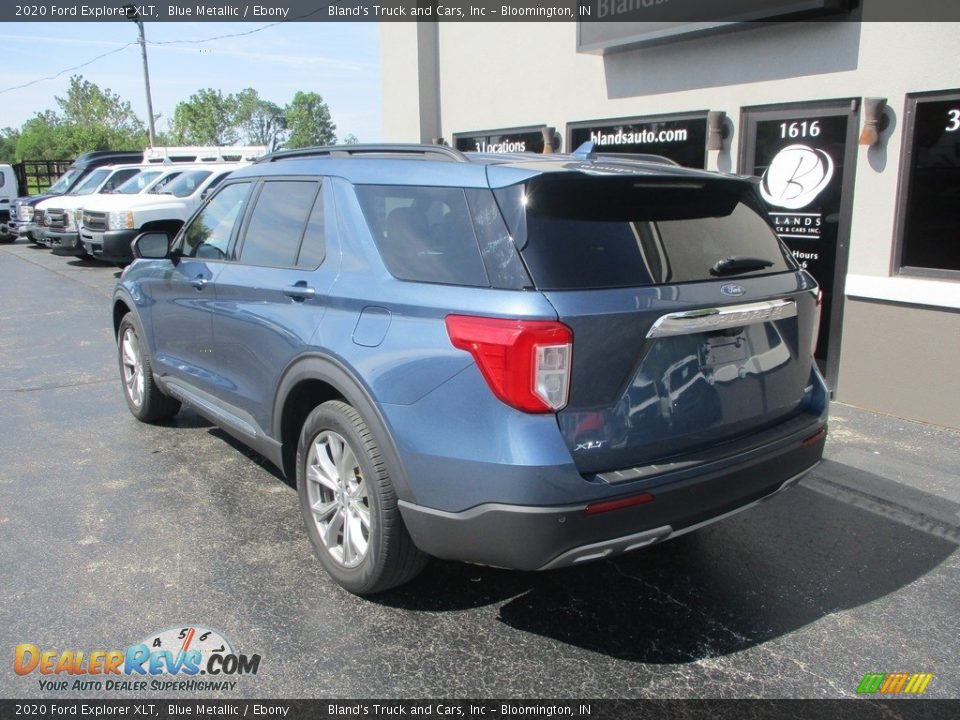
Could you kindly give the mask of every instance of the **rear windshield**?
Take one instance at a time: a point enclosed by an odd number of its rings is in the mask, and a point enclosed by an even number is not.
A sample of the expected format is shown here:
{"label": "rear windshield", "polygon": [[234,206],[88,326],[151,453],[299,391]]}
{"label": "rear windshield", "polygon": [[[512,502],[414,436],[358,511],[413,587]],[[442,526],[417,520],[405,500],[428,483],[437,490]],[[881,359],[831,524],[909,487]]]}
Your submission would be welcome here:
{"label": "rear windshield", "polygon": [[738,181],[702,181],[577,178],[543,176],[527,184],[496,191],[497,200],[535,284],[542,289],[583,289],[625,287],[688,282],[782,272],[794,269],[775,233],[751,201],[752,191]]}

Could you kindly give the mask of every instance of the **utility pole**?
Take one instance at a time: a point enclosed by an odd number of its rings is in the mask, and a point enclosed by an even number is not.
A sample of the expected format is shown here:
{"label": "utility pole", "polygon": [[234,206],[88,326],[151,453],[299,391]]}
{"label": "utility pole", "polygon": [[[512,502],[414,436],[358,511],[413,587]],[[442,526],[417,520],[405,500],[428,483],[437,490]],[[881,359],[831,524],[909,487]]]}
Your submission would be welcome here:
{"label": "utility pole", "polygon": [[143,22],[137,9],[132,5],[128,5],[124,7],[126,13],[126,17],[137,24],[139,31],[139,41],[141,49],[146,95],[148,118],[149,141],[150,147],[154,147],[156,140],[155,135],[154,118],[149,77],[146,46]]}

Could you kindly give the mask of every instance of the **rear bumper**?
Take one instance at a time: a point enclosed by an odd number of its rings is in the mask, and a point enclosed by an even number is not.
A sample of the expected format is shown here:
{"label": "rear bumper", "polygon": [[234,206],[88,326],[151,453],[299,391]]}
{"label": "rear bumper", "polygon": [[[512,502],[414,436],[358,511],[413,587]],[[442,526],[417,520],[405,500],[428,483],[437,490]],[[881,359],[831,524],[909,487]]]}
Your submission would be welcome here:
{"label": "rear bumper", "polygon": [[642,483],[630,483],[631,489],[620,497],[627,498],[647,492],[655,497],[651,502],[587,516],[588,503],[543,507],[497,504],[483,504],[461,512],[445,512],[400,501],[400,511],[417,547],[437,557],[521,570],[544,570],[607,558],[689,532],[747,508],[793,485],[820,461],[825,443],[824,423],[816,423],[788,439],[773,443],[762,453],[752,453],[740,463],[731,458],[699,466],[694,473],[680,471],[657,476]]}

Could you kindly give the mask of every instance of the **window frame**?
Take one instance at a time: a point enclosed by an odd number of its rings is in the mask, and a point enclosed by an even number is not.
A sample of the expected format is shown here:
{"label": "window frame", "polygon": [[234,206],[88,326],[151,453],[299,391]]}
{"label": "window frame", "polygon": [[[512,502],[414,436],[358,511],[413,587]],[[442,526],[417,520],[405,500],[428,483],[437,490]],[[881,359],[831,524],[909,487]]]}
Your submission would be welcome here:
{"label": "window frame", "polygon": [[[232,239],[230,249],[225,260],[229,262],[244,266],[312,272],[322,266],[327,257],[326,246],[326,232],[323,258],[316,267],[303,266],[297,265],[303,245],[304,238],[317,202],[324,202],[324,196],[325,176],[296,175],[295,176],[273,176],[257,178],[239,223],[239,231]],[[316,186],[313,202],[310,206],[300,236],[293,265],[267,265],[242,261],[240,257],[252,217],[265,185],[271,182],[308,182]]]}
{"label": "window frame", "polygon": [[[228,177],[219,185],[215,188],[215,192],[206,198],[180,229],[172,245],[173,250],[179,257],[192,260],[202,260],[206,262],[230,262],[232,250],[236,244],[239,232],[250,206],[250,198],[256,187],[257,182],[255,178],[240,178],[232,179]],[[198,258],[194,255],[183,254],[183,250],[187,230],[197,218],[218,195],[229,187],[238,184],[245,184],[249,186],[242,210],[239,214],[238,219],[231,230],[226,252],[223,258]]]}
{"label": "window frame", "polygon": [[960,102],[960,88],[910,93],[906,95],[904,109],[904,129],[901,138],[901,149],[894,224],[894,241],[890,271],[892,276],[960,281],[960,270],[921,267],[904,264],[904,252],[906,248],[906,239],[907,223],[912,195],[912,174],[916,143],[915,137],[917,109],[919,105],[929,102],[954,101]]}

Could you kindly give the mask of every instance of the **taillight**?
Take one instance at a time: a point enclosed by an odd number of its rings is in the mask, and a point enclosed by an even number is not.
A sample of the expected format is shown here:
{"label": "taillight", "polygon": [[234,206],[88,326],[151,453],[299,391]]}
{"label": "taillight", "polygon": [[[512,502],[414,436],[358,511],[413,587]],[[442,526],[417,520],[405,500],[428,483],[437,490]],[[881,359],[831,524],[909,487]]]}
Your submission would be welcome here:
{"label": "taillight", "polygon": [[564,324],[553,321],[515,320],[469,316],[451,315],[446,318],[447,331],[453,345],[472,354],[482,375],[495,395],[505,403],[522,411],[534,413],[556,412],[566,406],[569,391],[572,353],[572,331]]}
{"label": "taillight", "polygon": [[816,298],[814,320],[811,349],[811,355],[815,355],[817,347],[820,327],[823,298],[822,290],[818,287],[816,290]]}

